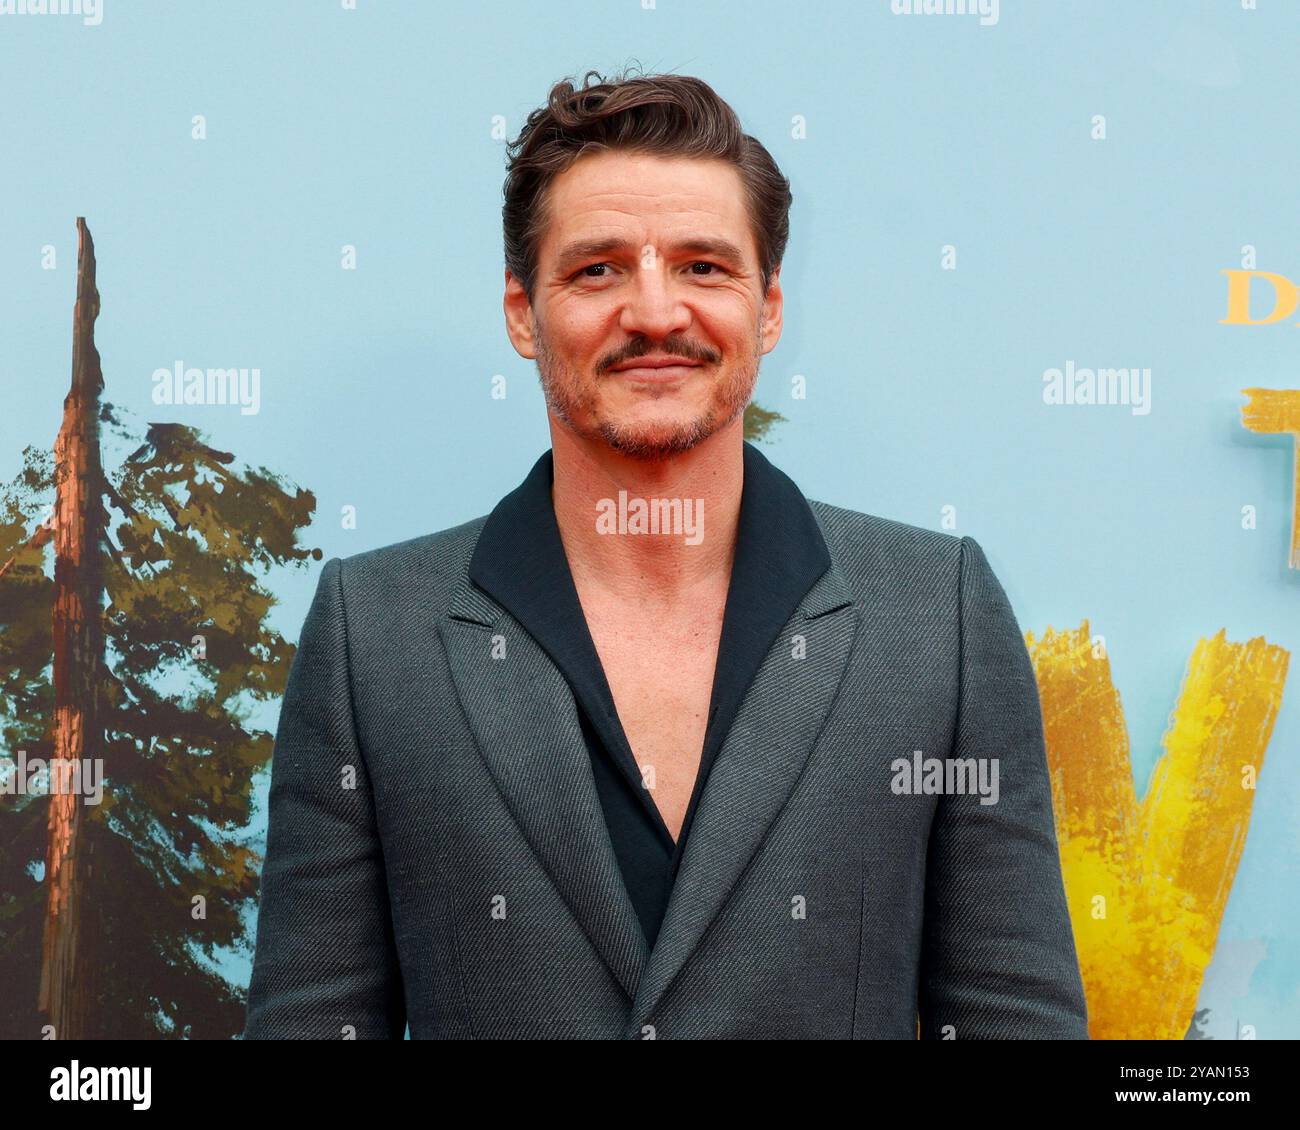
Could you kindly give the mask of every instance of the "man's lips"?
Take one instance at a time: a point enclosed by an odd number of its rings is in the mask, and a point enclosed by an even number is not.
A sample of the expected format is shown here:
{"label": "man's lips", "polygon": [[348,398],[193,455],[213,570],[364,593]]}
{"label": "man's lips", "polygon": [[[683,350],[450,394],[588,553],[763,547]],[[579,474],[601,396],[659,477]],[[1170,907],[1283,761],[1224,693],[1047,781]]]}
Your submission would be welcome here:
{"label": "man's lips", "polygon": [[637,358],[614,367],[611,371],[625,378],[640,380],[663,381],[681,379],[702,366],[702,362],[676,357],[669,358]]}

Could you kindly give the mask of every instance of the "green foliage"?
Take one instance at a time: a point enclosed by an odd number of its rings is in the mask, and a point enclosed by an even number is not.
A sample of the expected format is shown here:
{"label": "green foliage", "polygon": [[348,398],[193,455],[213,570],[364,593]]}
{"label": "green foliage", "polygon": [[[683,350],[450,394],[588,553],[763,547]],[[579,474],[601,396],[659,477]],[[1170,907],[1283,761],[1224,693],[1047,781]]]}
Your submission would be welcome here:
{"label": "green foliage", "polygon": [[786,418],[777,412],[764,409],[757,404],[751,402],[745,409],[743,420],[743,431],[744,439],[751,442],[761,442],[766,440],[771,429],[777,422],[783,422]]}
{"label": "green foliage", "polygon": [[[258,703],[276,700],[284,690],[295,648],[266,623],[276,599],[261,581],[274,569],[321,559],[320,550],[300,546],[298,533],[310,523],[316,499],[265,468],[234,468],[234,456],[207,446],[192,428],[156,423],[104,483],[109,519],[102,546],[107,600],[102,614],[106,648],[102,680],[103,747],[86,754],[104,757],[104,802],[83,807],[84,843],[92,850],[95,877],[86,896],[98,923],[99,1002],[94,1012],[100,1038],[228,1038],[243,1029],[243,992],[212,969],[214,951],[247,945],[242,914],[256,896],[260,858],[244,841],[252,810],[254,777],[270,760],[274,735],[249,721]],[[54,498],[49,456],[27,449],[22,472],[0,492],[0,563],[16,558],[0,583],[0,716],[6,753],[49,757],[52,735],[50,546],[23,549]],[[45,901],[43,882],[47,797],[0,796],[0,978],[6,1000],[0,1015],[0,1037],[32,1039],[40,1033],[36,1005]],[[107,405],[103,421],[121,426]]]}

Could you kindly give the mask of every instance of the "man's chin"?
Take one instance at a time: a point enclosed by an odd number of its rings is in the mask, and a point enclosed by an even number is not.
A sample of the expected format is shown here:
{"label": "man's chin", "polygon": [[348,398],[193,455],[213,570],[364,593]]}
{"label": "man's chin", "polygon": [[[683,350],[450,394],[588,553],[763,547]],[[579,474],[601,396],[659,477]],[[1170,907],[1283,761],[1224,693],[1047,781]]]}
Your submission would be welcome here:
{"label": "man's chin", "polygon": [[649,425],[629,425],[605,420],[596,429],[611,449],[629,457],[648,461],[661,460],[690,451],[716,432],[716,422],[711,416],[684,423]]}

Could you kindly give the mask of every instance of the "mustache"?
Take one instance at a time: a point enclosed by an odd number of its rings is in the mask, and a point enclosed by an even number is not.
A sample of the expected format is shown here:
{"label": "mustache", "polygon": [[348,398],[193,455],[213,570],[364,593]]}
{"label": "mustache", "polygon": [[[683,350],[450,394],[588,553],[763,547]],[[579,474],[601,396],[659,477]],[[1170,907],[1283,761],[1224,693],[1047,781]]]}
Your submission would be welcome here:
{"label": "mustache", "polygon": [[654,353],[678,356],[705,364],[715,364],[721,359],[715,351],[684,341],[677,342],[665,341],[660,347],[649,343],[627,348],[602,360],[597,366],[597,372],[605,373],[617,365]]}

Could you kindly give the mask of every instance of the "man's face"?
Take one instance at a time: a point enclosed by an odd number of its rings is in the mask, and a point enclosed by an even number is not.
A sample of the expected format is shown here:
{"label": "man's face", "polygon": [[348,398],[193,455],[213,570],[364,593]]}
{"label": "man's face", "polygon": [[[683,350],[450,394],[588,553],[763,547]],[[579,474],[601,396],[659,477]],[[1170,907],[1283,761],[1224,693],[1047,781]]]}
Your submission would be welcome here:
{"label": "man's face", "polygon": [[[520,355],[536,359],[550,411],[577,434],[638,458],[657,459],[691,448],[741,415],[753,393],[761,355],[772,350],[780,336],[782,298],[777,271],[765,296],[739,172],[724,162],[606,151],[582,157],[552,182],[547,228],[539,249],[532,306],[517,281],[508,272],[505,305],[509,337]],[[662,366],[672,358],[686,363]]]}

